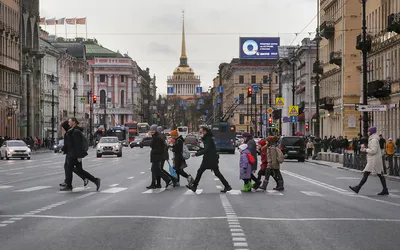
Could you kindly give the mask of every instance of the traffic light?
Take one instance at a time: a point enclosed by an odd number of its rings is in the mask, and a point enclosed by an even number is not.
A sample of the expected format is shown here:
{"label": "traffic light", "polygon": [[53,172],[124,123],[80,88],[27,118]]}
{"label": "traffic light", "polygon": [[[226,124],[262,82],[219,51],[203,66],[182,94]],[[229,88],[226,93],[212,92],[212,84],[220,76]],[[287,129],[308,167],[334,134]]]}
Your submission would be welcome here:
{"label": "traffic light", "polygon": [[307,121],[305,126],[307,133],[309,130],[309,123]]}
{"label": "traffic light", "polygon": [[273,117],[269,117],[268,119],[268,123],[271,125],[273,121],[272,118]]}
{"label": "traffic light", "polygon": [[93,103],[95,104],[97,101],[97,96],[95,94],[93,97]]}
{"label": "traffic light", "polygon": [[249,87],[248,90],[248,95],[246,96],[251,97],[253,93],[253,91],[252,87]]}

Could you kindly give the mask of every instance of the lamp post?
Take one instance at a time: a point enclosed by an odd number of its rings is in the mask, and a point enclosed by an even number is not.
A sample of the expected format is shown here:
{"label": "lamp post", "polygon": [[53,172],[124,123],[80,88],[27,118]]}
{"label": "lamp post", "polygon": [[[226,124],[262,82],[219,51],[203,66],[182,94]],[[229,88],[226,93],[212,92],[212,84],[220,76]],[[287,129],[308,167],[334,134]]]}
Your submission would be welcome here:
{"label": "lamp post", "polygon": [[[363,83],[363,105],[367,105],[368,103],[367,96],[368,98],[367,91],[368,87],[367,80],[367,59],[368,47],[367,36],[366,15],[366,1],[368,0],[362,0],[362,53],[362,57],[363,55],[362,61]],[[368,130],[368,123],[369,121],[368,112],[363,112],[363,133],[365,138],[369,137],[368,136],[367,134]]]}
{"label": "lamp post", "polygon": [[262,96],[263,84],[265,84],[267,80],[267,78],[268,77],[264,76],[262,82],[260,82],[259,90],[260,92],[260,105],[259,103],[260,109],[260,123],[259,121],[260,127],[259,125],[260,129],[260,135],[262,138],[263,132],[263,100]]}
{"label": "lamp post", "polygon": [[[281,65],[280,63],[278,69],[279,85],[278,94],[281,99],[282,97],[282,76],[283,70]],[[279,122],[279,135],[282,135],[282,117],[280,117]],[[282,113],[283,112],[279,113],[282,114]]]}
{"label": "lamp post", "polygon": [[30,95],[30,74],[32,73],[30,69],[28,62],[26,65],[26,119],[27,137],[31,136],[30,135],[30,98],[31,100]]}
{"label": "lamp post", "polygon": [[[293,58],[291,59],[292,69],[292,105],[294,106],[296,105],[295,100],[295,92],[296,88],[295,83],[295,60],[296,62],[295,55],[295,51],[293,51]],[[292,123],[292,136],[295,136],[295,123]]]}
{"label": "lamp post", "polygon": [[74,92],[74,98],[73,105],[74,103],[73,110],[73,116],[76,117],[76,97],[77,85],[74,81],[73,88],[72,88]]}
{"label": "lamp post", "polygon": [[54,109],[55,103],[54,99],[55,79],[54,75],[52,73],[50,81],[52,86],[52,116],[51,120],[52,130],[51,145],[52,147],[55,141],[54,138],[55,121],[54,116]]}

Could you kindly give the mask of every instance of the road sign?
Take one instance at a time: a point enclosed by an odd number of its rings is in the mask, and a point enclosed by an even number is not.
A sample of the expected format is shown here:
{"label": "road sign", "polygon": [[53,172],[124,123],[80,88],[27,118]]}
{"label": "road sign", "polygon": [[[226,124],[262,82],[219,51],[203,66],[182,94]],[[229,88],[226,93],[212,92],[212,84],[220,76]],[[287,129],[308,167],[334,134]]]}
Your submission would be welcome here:
{"label": "road sign", "polygon": [[267,117],[267,114],[263,114],[263,121],[266,121]]}
{"label": "road sign", "polygon": [[387,109],[387,105],[359,105],[357,108],[358,111],[363,112],[380,111],[386,111]]}
{"label": "road sign", "polygon": [[253,93],[257,93],[259,89],[258,85],[252,85]]}
{"label": "road sign", "polygon": [[284,123],[288,123],[290,121],[289,117],[283,117],[283,121]]}
{"label": "road sign", "polygon": [[273,109],[272,108],[268,108],[267,111],[268,114],[272,114],[273,113]]}
{"label": "road sign", "polygon": [[223,93],[224,91],[224,87],[222,86],[218,86],[217,89],[218,94],[219,93]]}
{"label": "road sign", "polygon": [[289,108],[288,112],[289,116],[298,116],[299,112],[299,107],[297,106],[289,106]]}
{"label": "road sign", "polygon": [[280,97],[278,97],[276,98],[276,102],[275,102],[277,107],[283,107],[284,105],[284,98]]}
{"label": "road sign", "polygon": [[297,123],[298,121],[298,116],[290,116],[290,123]]}

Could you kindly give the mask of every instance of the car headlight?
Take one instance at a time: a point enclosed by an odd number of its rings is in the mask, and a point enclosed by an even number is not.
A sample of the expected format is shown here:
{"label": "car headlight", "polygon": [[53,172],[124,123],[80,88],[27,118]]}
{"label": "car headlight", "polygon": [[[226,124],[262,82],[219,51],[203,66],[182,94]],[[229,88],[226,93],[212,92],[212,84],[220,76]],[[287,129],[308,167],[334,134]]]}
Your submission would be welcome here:
{"label": "car headlight", "polygon": [[7,148],[9,149],[7,149],[9,153],[13,153],[14,151],[14,150]]}

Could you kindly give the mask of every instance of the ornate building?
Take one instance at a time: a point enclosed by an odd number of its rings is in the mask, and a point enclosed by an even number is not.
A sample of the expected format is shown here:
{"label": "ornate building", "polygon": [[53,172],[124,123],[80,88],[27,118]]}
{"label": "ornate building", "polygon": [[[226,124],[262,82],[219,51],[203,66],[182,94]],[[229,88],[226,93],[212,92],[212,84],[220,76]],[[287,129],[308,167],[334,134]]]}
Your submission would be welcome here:
{"label": "ornate building", "polygon": [[182,29],[182,44],[181,51],[180,62],[179,66],[175,68],[172,76],[168,76],[167,81],[167,88],[174,90],[172,91],[168,91],[170,99],[172,95],[179,98],[186,100],[193,99],[196,93],[196,87],[200,87],[200,76],[195,75],[194,71],[188,64],[188,59],[186,54],[185,31],[184,24],[183,20]]}
{"label": "ornate building", "polygon": [[7,136],[15,138],[20,137],[20,132],[18,128],[18,119],[20,106],[21,96],[20,60],[20,22],[21,15],[19,2],[14,0],[2,0],[0,3],[0,136]]}

